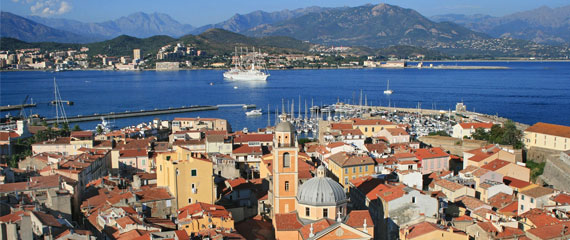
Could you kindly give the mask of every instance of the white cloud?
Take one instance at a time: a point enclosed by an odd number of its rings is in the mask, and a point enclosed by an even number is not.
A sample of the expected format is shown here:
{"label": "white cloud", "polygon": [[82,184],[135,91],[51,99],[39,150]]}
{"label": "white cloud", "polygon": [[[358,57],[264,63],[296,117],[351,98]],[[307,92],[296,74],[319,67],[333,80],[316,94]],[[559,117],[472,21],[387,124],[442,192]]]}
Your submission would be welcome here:
{"label": "white cloud", "polygon": [[27,0],[27,3],[31,4],[30,9],[32,15],[45,16],[61,15],[68,12],[72,10],[72,5],[68,1],[62,0]]}

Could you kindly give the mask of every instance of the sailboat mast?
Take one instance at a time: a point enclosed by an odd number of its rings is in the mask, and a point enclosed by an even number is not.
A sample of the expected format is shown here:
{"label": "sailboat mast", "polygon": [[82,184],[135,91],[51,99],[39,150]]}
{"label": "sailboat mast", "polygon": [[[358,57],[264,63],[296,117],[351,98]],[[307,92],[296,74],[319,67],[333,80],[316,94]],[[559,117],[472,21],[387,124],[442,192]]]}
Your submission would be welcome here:
{"label": "sailboat mast", "polygon": [[57,95],[57,89],[56,80],[55,76],[53,81],[54,85],[54,102],[56,114],[56,124],[60,125],[59,124],[59,112],[58,107],[59,105],[57,101],[58,100]]}

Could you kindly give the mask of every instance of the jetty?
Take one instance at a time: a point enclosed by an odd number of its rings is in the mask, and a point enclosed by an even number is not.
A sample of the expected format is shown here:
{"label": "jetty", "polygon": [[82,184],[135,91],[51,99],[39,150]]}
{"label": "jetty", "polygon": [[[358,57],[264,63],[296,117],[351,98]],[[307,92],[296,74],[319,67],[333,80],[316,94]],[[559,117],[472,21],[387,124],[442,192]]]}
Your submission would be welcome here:
{"label": "jetty", "polygon": [[[88,116],[80,115],[66,118],[68,122],[78,122],[97,121],[103,118],[113,118],[111,119],[136,117],[169,114],[202,111],[218,110],[221,107],[241,107],[245,109],[256,108],[256,104],[219,104],[221,105],[209,106],[185,106],[173,108],[172,107],[164,109],[145,110],[120,112],[118,113],[113,112],[100,114],[96,113],[92,115],[86,115]],[[57,121],[56,117],[51,119],[45,119],[48,125]]]}
{"label": "jetty", "polygon": [[36,104],[34,103],[30,104],[24,104],[14,105],[0,106],[0,111],[16,110],[18,109],[32,107],[36,107]]}
{"label": "jetty", "polygon": [[[146,110],[132,111],[128,111],[117,113],[113,112],[101,114],[95,113],[96,114],[86,116],[80,115],[72,117],[68,117],[67,120],[69,123],[76,122],[97,121],[103,118],[111,118],[115,119],[120,118],[125,118],[147,116],[168,114],[189,112],[204,111],[216,110],[219,108],[216,106],[182,106],[182,107],[162,109]],[[49,124],[56,122],[57,119],[54,118],[45,120]]]}

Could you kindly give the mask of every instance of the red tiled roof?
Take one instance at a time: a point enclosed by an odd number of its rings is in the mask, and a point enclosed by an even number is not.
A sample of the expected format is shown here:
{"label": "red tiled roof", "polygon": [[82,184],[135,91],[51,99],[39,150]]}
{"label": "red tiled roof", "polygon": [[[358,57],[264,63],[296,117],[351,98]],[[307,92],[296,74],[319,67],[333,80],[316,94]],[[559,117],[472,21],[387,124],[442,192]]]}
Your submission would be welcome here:
{"label": "red tiled roof", "polygon": [[378,152],[382,153],[383,152],[387,149],[388,149],[387,145],[384,143],[379,143],[377,144],[365,144],[366,149],[370,152]]}
{"label": "red tiled roof", "polygon": [[517,188],[523,188],[530,185],[532,184],[529,182],[524,181],[510,177],[506,176],[504,176],[503,179],[503,181],[506,185]]}
{"label": "red tiled roof", "polygon": [[351,166],[366,165],[372,165],[375,163],[373,159],[367,155],[363,155],[349,154],[345,152],[339,152],[337,153],[332,155],[327,158],[330,162],[331,161],[335,162],[338,166],[343,167]]}
{"label": "red tiled roof", "polygon": [[[541,239],[554,239],[563,238],[561,239],[568,238],[570,235],[570,231],[566,230],[570,228],[570,222],[563,222],[555,225],[541,227],[539,228],[535,228],[527,230],[527,233],[529,233]],[[563,230],[567,231],[563,233]]]}
{"label": "red tiled roof", "polygon": [[524,236],[525,233],[520,229],[516,228],[503,226],[502,228],[502,232],[497,233],[496,238],[499,239],[517,239],[521,240],[520,236],[521,237]]}
{"label": "red tiled roof", "polygon": [[473,218],[472,218],[467,215],[463,215],[455,218],[453,218],[453,221],[473,221]]}
{"label": "red tiled roof", "polygon": [[89,131],[72,131],[70,134],[70,136],[76,138],[80,138],[93,137],[93,132]]}
{"label": "red tiled roof", "polygon": [[536,187],[522,191],[519,193],[532,197],[537,198],[554,193],[556,191],[553,189],[539,186],[537,187]]}
{"label": "red tiled roof", "polygon": [[499,231],[491,222],[478,222],[477,225],[486,232],[491,233],[495,233]]}
{"label": "red tiled roof", "polygon": [[400,136],[398,135],[406,136],[410,134],[404,129],[400,128],[388,128],[386,130],[391,134],[389,135],[395,136]]}
{"label": "red tiled roof", "polygon": [[0,193],[4,193],[18,191],[31,190],[35,189],[58,188],[59,186],[59,175],[54,175],[50,176],[45,176],[31,177],[30,181],[25,182],[21,182],[11,183],[0,184]]}
{"label": "red tiled roof", "polygon": [[556,136],[568,138],[570,138],[570,127],[568,126],[559,125],[540,122],[539,122],[526,129],[525,132],[532,132],[539,133]]}
{"label": "red tiled roof", "polygon": [[328,144],[327,145],[326,147],[331,149],[333,148],[340,147],[348,144],[344,143],[345,142],[332,142]]}
{"label": "red tiled roof", "polygon": [[281,231],[285,231],[289,230],[290,231],[294,231],[299,229],[303,226],[302,224],[297,217],[297,212],[293,212],[291,213],[275,214],[275,224],[276,230]]}
{"label": "red tiled roof", "polygon": [[467,153],[473,154],[475,155],[471,157],[467,160],[478,162],[479,162],[495,154],[500,151],[500,148],[495,145],[491,144],[484,147],[467,151]]}
{"label": "red tiled roof", "polygon": [[163,200],[174,199],[174,198],[169,192],[167,188],[157,187],[149,188],[151,187],[144,187],[139,191],[135,193],[137,196],[140,202],[145,202],[158,201]]}
{"label": "red tiled roof", "polygon": [[130,216],[126,216],[115,220],[118,225],[122,228],[125,229],[127,225],[131,225],[143,224],[139,220],[134,218]]}
{"label": "red tiled roof", "polygon": [[301,179],[308,179],[312,178],[311,170],[315,169],[314,168],[312,165],[305,161],[301,159],[298,159],[298,178]]}
{"label": "red tiled roof", "polygon": [[179,221],[187,221],[198,216],[195,214],[202,213],[203,215],[207,215],[218,218],[224,217],[225,218],[229,218],[230,214],[223,206],[210,204],[206,203],[199,202],[197,203],[191,204],[178,210],[178,217]]}
{"label": "red tiled roof", "polygon": [[128,158],[133,157],[143,157],[148,156],[148,153],[145,148],[145,150],[134,149],[131,149],[127,150],[120,150],[119,153],[120,157]]}
{"label": "red tiled roof", "polygon": [[417,159],[416,155],[412,153],[407,152],[403,152],[401,153],[397,153],[393,155],[393,157],[399,160],[402,159]]}
{"label": "red tiled roof", "polygon": [[41,222],[43,224],[47,226],[58,227],[62,227],[63,225],[57,221],[57,219],[53,216],[49,214],[35,211],[31,213],[34,214]]}
{"label": "red tiled roof", "polygon": [[453,182],[449,181],[445,179],[438,179],[440,180],[435,180],[434,183],[435,184],[442,187],[447,189],[451,191],[456,191],[466,186]]}
{"label": "red tiled roof", "polygon": [[332,123],[331,125],[331,129],[336,130],[340,130],[353,129],[353,125],[349,123]]}
{"label": "red tiled roof", "polygon": [[470,196],[464,196],[457,198],[456,202],[460,201],[464,204],[466,208],[472,211],[482,207],[487,206],[484,202],[480,200]]}
{"label": "red tiled roof", "polygon": [[368,210],[353,210],[348,214],[348,218],[345,223],[346,224],[355,228],[362,228],[364,223],[364,219],[366,219],[367,228],[368,227],[373,227],[374,225],[372,221],[372,219]]}
{"label": "red tiled roof", "polygon": [[449,157],[450,155],[445,152],[444,151],[444,150],[438,147],[434,148],[426,149],[419,149],[415,150],[415,155],[418,159],[423,160],[421,159],[440,158]]}
{"label": "red tiled roof", "polygon": [[273,140],[273,134],[245,134],[237,136],[234,139],[234,143],[238,144],[242,143],[253,142],[272,142]]}
{"label": "red tiled roof", "polygon": [[506,166],[510,164],[510,162],[504,160],[498,159],[496,159],[480,167],[486,169],[493,171],[495,171]]}
{"label": "red tiled roof", "polygon": [[493,123],[460,123],[460,126],[464,129],[471,129],[471,128],[475,129],[479,128],[490,129],[493,125]]}
{"label": "red tiled roof", "polygon": [[16,138],[20,136],[20,135],[15,132],[11,131],[7,132],[0,132],[0,141],[7,141],[11,138]]}
{"label": "red tiled roof", "polygon": [[353,185],[370,200],[374,200],[379,197],[388,202],[393,200],[399,198],[405,194],[403,190],[404,184],[396,185],[392,185],[384,184],[382,180],[368,176],[364,176],[366,177],[362,177],[350,180]]}
{"label": "red tiled roof", "polygon": [[417,238],[418,239],[422,239],[422,235],[435,231],[448,231],[446,227],[432,223],[428,222],[423,222],[413,225],[401,230],[405,232],[407,229],[409,232],[407,236],[407,239],[413,239]]}
{"label": "red tiled roof", "polygon": [[501,208],[505,206],[514,201],[514,195],[510,195],[503,192],[499,192],[488,199],[489,205],[490,205],[496,208]]}
{"label": "red tiled roof", "polygon": [[0,217],[0,222],[5,223],[9,223],[9,222],[13,223],[17,222],[21,220],[22,216],[27,215],[29,215],[29,213],[24,212],[26,211],[20,210],[22,211],[17,211]]}
{"label": "red tiled roof", "polygon": [[344,136],[351,135],[356,136],[363,135],[362,131],[361,130],[357,128],[358,129],[349,129],[341,130],[341,134]]}
{"label": "red tiled roof", "polygon": [[261,146],[249,146],[245,144],[243,145],[241,145],[232,151],[233,154],[251,154],[262,155],[263,153]]}
{"label": "red tiled roof", "polygon": [[504,214],[510,213],[512,215],[516,216],[518,212],[518,201],[514,201],[512,202],[506,206],[502,208],[498,209],[497,213],[498,212]]}
{"label": "red tiled roof", "polygon": [[379,119],[364,119],[354,118],[353,120],[352,118],[353,124],[354,125],[394,125],[394,123],[385,120]]}
{"label": "red tiled roof", "polygon": [[555,202],[562,205],[566,205],[570,204],[570,195],[564,193],[560,193],[562,194],[559,194],[552,199]]}

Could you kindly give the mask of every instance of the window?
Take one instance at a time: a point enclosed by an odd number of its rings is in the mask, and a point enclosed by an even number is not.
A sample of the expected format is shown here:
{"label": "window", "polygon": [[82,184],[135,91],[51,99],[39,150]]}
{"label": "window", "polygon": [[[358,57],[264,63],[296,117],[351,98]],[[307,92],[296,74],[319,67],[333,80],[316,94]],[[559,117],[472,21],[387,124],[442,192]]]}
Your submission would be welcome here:
{"label": "window", "polygon": [[192,169],[191,172],[191,176],[197,176],[197,169]]}
{"label": "window", "polygon": [[327,218],[328,216],[328,209],[326,208],[324,209],[323,210],[323,218]]}
{"label": "window", "polygon": [[368,132],[368,128],[366,126],[365,128],[365,132]]}
{"label": "window", "polygon": [[412,197],[412,203],[415,203],[415,197]]}
{"label": "window", "polygon": [[166,156],[166,160],[170,160],[171,158],[171,156]]}
{"label": "window", "polygon": [[285,181],[285,191],[289,191],[289,181]]}
{"label": "window", "polygon": [[524,205],[521,205],[521,210],[524,211]]}
{"label": "window", "polygon": [[365,169],[365,171],[368,172],[368,166],[366,164]]}
{"label": "window", "polygon": [[525,199],[524,195],[521,195],[521,199],[524,200],[525,200]]}
{"label": "window", "polygon": [[310,208],[306,207],[305,212],[307,217],[310,216]]}
{"label": "window", "polygon": [[345,170],[345,174],[348,174],[348,168],[343,169]]}
{"label": "window", "polygon": [[159,168],[160,171],[162,171],[162,165],[160,165]]}
{"label": "window", "polygon": [[362,166],[359,166],[359,171],[361,174],[362,170]]}
{"label": "window", "polygon": [[372,132],[376,131],[375,130],[374,126],[373,128],[372,126]]}
{"label": "window", "polygon": [[349,178],[347,177],[345,177],[345,185],[348,184],[349,180]]}
{"label": "window", "polygon": [[283,167],[288,168],[290,167],[290,154],[288,153],[284,153],[283,156]]}
{"label": "window", "polygon": [[532,203],[534,203],[534,198],[531,198],[530,201]]}
{"label": "window", "polygon": [[177,168],[176,170],[176,176],[180,175],[179,174],[179,170]]}
{"label": "window", "polygon": [[356,173],[356,167],[353,167],[353,171],[351,172]]}
{"label": "window", "polygon": [[145,166],[145,159],[142,159],[141,164],[143,166]]}
{"label": "window", "polygon": [[188,203],[192,203],[192,198],[189,198],[188,201]]}

